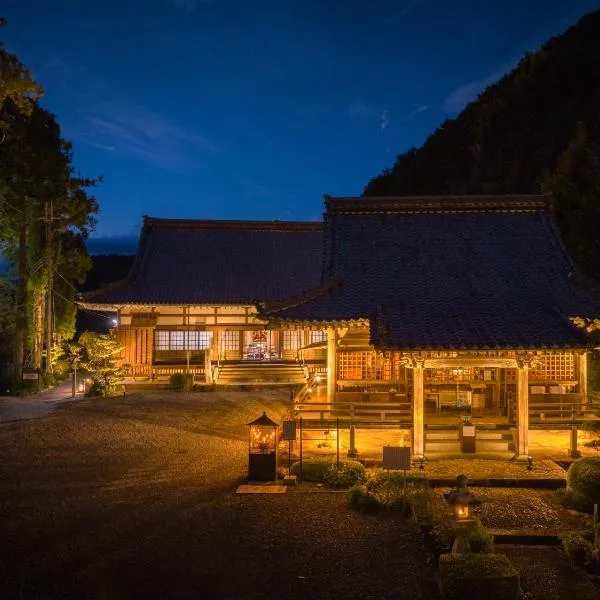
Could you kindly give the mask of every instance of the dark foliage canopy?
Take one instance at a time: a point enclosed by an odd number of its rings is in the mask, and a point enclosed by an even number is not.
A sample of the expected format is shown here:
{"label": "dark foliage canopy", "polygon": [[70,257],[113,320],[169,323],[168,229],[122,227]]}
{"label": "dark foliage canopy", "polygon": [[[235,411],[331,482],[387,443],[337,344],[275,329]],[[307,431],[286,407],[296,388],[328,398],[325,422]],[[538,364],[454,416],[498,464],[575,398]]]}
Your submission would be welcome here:
{"label": "dark foliage canopy", "polygon": [[579,267],[600,279],[600,244],[598,231],[600,212],[600,10],[584,17],[561,36],[550,39],[539,51],[526,55],[514,70],[489,87],[455,119],[444,121],[420,148],[412,148],[397,157],[394,165],[370,181],[363,192],[367,196],[389,196],[427,194],[513,193],[518,194],[547,192],[555,194],[557,218],[570,253]]}

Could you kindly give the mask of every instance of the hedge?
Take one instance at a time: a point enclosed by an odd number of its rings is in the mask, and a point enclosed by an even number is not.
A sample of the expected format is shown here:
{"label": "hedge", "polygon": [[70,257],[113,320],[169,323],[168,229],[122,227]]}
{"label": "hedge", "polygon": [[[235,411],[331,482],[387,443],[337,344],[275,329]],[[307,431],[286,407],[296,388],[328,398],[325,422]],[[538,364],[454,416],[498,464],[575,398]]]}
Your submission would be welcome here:
{"label": "hedge", "polygon": [[589,457],[576,460],[571,466],[568,472],[567,479],[567,489],[580,496],[591,501],[591,503],[600,503],[600,457]]}
{"label": "hedge", "polygon": [[290,470],[291,474],[299,477],[302,481],[324,483],[331,487],[342,488],[364,483],[367,478],[365,469],[363,465],[357,461],[345,460],[339,460],[339,469],[338,471],[336,461],[318,458],[305,459],[302,463],[297,462],[292,465]]}
{"label": "hedge", "polygon": [[445,554],[440,557],[439,564],[439,574],[440,590],[443,600],[461,600],[481,598],[488,600],[519,600],[520,590],[519,573],[506,556],[497,554]]}
{"label": "hedge", "polygon": [[192,389],[193,385],[193,376],[188,374],[177,373],[170,376],[170,385],[171,389],[178,391],[188,391]]}

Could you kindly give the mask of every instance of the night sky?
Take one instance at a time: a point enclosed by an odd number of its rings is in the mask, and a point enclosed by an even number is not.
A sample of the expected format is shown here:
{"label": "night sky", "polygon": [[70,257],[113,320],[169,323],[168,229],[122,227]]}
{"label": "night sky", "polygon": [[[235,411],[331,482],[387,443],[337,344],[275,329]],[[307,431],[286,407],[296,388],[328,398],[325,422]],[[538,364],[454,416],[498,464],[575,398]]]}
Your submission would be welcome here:
{"label": "night sky", "polygon": [[104,183],[95,192],[102,208],[95,236],[118,245],[137,235],[142,215],[185,218],[315,220],[321,218],[323,195],[359,195],[369,179],[391,164],[398,153],[421,143],[447,116],[453,116],[484,87],[512,68],[525,52],[537,49],[547,38],[564,30],[582,15],[600,7],[599,0],[507,0],[500,2],[429,0],[3,0],[0,12],[9,22],[1,33],[8,50],[17,54],[47,90],[42,104],[57,115],[65,137],[74,143],[76,167],[86,176],[104,175]]}

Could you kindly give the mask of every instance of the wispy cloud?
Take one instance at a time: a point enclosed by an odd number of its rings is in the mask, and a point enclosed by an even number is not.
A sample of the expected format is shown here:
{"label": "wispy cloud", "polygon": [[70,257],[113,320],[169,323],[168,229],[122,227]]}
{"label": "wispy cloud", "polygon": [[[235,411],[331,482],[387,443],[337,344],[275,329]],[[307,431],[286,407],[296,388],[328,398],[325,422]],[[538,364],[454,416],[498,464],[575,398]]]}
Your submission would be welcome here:
{"label": "wispy cloud", "polygon": [[322,117],[328,116],[332,113],[330,107],[322,104],[314,103],[309,103],[307,104],[295,106],[296,112],[304,118],[309,121],[313,121],[318,119]]}
{"label": "wispy cloud", "polygon": [[60,58],[53,58],[45,66],[69,93],[72,104],[69,111],[69,116],[64,122],[65,134],[75,141],[79,141],[104,152],[135,157],[169,170],[188,171],[200,165],[207,156],[221,152],[222,148],[212,140],[190,129],[185,129],[148,107],[126,98],[110,89],[106,83],[89,74],[87,68],[66,62]]}
{"label": "wispy cloud", "polygon": [[388,117],[389,111],[387,110],[383,110],[380,117],[380,129],[382,130],[386,129],[389,125],[390,123]]}
{"label": "wispy cloud", "polygon": [[396,23],[400,21],[405,17],[412,12],[416,5],[417,5],[423,0],[407,0],[398,12],[396,12],[388,16],[380,18],[375,20],[375,24],[380,25],[384,25]]}
{"label": "wispy cloud", "polygon": [[87,144],[102,150],[135,157],[171,170],[187,170],[194,167],[207,155],[218,153],[222,149],[209,139],[195,132],[181,128],[149,108],[118,96],[108,98],[86,93],[83,100],[75,135]]}
{"label": "wispy cloud", "polygon": [[444,109],[451,114],[457,114],[469,103],[475,99],[484,89],[502,77],[513,65],[512,63],[504,66],[500,69],[495,70],[484,77],[459,86],[450,92],[444,101]]}
{"label": "wispy cloud", "polygon": [[379,109],[368,105],[361,101],[358,101],[351,104],[346,110],[347,117],[353,120],[360,119],[378,119],[380,130],[385,130],[390,124],[389,113],[389,109]]}
{"label": "wispy cloud", "polygon": [[404,116],[399,119],[401,121],[407,121],[412,119],[417,115],[427,110],[429,106],[425,105],[423,105]]}
{"label": "wispy cloud", "polygon": [[348,107],[347,112],[347,116],[351,119],[358,119],[366,117],[372,117],[380,115],[380,111],[373,107],[369,106],[362,102],[358,101],[353,103]]}

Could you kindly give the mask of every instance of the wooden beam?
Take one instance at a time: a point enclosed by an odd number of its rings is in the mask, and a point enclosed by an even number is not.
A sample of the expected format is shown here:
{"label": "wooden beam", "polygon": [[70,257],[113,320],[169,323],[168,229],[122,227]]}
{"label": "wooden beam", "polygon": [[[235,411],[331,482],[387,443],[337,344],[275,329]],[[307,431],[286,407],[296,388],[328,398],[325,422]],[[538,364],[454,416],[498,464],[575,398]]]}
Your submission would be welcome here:
{"label": "wooden beam", "polygon": [[580,403],[587,403],[588,399],[588,354],[584,352],[579,355],[578,374],[578,383],[580,398]]}
{"label": "wooden beam", "polygon": [[517,443],[516,456],[517,460],[527,460],[528,456],[528,441],[529,409],[528,405],[529,385],[529,364],[520,363],[517,369],[517,379],[516,383],[517,391]]}
{"label": "wooden beam", "polygon": [[412,406],[413,410],[413,454],[416,458],[424,456],[425,449],[424,444],[424,369],[423,364],[417,365],[413,368],[413,402]]}
{"label": "wooden beam", "polygon": [[327,398],[328,402],[334,402],[335,398],[337,373],[337,332],[335,328],[331,327],[327,329]]}

